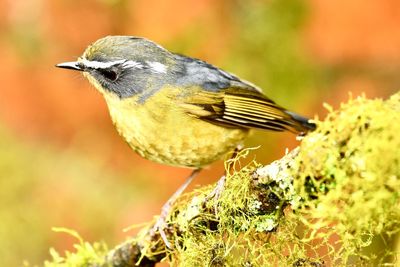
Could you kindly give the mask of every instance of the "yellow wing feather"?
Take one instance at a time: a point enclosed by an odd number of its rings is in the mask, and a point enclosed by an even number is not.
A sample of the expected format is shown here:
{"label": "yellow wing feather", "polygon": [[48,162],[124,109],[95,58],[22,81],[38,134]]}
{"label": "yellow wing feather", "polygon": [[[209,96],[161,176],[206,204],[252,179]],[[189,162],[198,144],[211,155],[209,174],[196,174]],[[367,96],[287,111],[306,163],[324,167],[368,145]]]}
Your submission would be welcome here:
{"label": "yellow wing feather", "polygon": [[189,115],[194,116],[212,123],[221,125],[225,127],[244,128],[256,128],[277,131],[282,131],[287,130],[295,133],[304,132],[308,129],[304,124],[304,121],[300,121],[293,117],[292,114],[276,104],[261,93],[257,91],[252,91],[239,88],[229,88],[218,92],[213,92],[201,90],[197,90],[188,96],[183,97],[183,101],[182,106]]}

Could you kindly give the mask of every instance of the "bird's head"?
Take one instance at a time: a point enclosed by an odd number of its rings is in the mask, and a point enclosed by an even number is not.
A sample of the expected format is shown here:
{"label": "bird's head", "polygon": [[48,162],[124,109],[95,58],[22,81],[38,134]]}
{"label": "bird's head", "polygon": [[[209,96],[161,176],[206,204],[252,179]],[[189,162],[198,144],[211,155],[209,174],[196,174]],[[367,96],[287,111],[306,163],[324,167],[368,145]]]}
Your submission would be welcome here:
{"label": "bird's head", "polygon": [[170,52],[155,43],[144,38],[128,36],[108,36],[98,40],[89,46],[77,61],[61,63],[56,65],[57,67],[81,71],[100,92],[112,93],[121,98],[127,98],[147,91],[165,81],[168,73],[174,64],[174,57]]}

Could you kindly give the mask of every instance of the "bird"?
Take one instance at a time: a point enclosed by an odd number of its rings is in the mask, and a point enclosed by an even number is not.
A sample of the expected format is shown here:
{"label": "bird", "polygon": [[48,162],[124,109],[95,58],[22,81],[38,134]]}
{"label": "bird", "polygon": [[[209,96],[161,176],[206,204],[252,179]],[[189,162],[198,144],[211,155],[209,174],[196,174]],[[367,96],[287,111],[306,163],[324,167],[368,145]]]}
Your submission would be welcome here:
{"label": "bird", "polygon": [[154,229],[159,231],[165,243],[169,245],[165,235],[161,229],[172,204],[202,168],[220,159],[242,144],[252,129],[257,129],[282,132],[287,131],[297,134],[304,134],[316,127],[309,119],[281,107],[265,95],[260,88],[232,74],[202,60],[171,52],[154,42],[142,37],[130,36],[106,36],[89,45],[83,53],[76,61],[60,63],[56,67],[80,71],[103,96],[107,105],[113,123],[118,132],[133,150],[146,159],[163,164],[193,169],[192,174],[164,206]]}

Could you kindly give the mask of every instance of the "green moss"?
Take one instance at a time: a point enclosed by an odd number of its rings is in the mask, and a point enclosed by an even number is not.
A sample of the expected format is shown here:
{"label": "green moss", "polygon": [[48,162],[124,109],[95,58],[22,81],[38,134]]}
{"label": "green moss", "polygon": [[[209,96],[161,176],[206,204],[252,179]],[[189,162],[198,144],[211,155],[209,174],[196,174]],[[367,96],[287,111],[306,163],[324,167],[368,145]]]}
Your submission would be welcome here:
{"label": "green moss", "polygon": [[278,247],[277,242],[269,242],[273,239],[278,226],[282,222],[283,214],[283,209],[293,199],[286,196],[293,193],[291,180],[278,178],[263,179],[262,175],[268,171],[254,161],[245,166],[240,166],[240,159],[248,154],[251,150],[247,149],[242,151],[235,159],[227,163],[227,173],[232,173],[227,176],[225,186],[223,191],[218,199],[205,200],[211,191],[210,186],[188,195],[190,202],[182,202],[173,223],[179,227],[176,232],[175,241],[176,250],[171,254],[172,265],[197,266],[261,266],[289,260],[286,255],[277,251],[285,251],[287,242],[281,242]]}
{"label": "green moss", "polygon": [[[356,255],[363,259],[371,259],[366,255],[362,255],[363,247],[370,245],[372,237],[382,234],[387,234],[391,235],[399,231],[399,221],[400,217],[398,188],[400,188],[400,125],[400,94],[398,93],[386,101],[379,99],[371,100],[361,97],[342,105],[339,111],[332,111],[323,122],[318,122],[318,129],[303,140],[297,162],[299,166],[299,178],[294,180],[294,184],[301,197],[305,200],[301,206],[301,212],[297,213],[297,217],[307,224],[307,236],[311,238],[321,234],[323,229],[323,241],[320,245],[328,246],[329,238],[333,236],[337,237],[336,248],[329,253],[330,260],[345,264],[352,256]],[[378,258],[388,251],[382,250]]]}
{"label": "green moss", "polygon": [[75,231],[63,228],[54,228],[53,230],[57,232],[63,232],[75,237],[79,240],[79,243],[74,245],[76,251],[72,252],[66,251],[64,256],[61,256],[54,248],[50,249],[51,261],[46,261],[44,264],[45,267],[66,267],[89,266],[93,266],[102,262],[105,255],[108,250],[106,245],[102,242],[99,242],[92,244],[84,241]]}

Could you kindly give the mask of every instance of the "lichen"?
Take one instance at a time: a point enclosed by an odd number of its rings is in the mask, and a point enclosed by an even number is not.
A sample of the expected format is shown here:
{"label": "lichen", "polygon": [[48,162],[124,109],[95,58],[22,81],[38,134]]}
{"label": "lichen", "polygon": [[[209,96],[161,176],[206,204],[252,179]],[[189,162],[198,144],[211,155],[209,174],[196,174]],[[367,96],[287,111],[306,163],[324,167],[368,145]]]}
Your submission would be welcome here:
{"label": "lichen", "polygon": [[[299,207],[295,216],[305,224],[305,236],[310,240],[318,236],[321,241],[319,245],[329,247],[332,242],[330,238],[335,237],[335,247],[326,256],[332,263],[345,265],[356,258],[362,259],[359,263],[372,260],[372,256],[363,253],[363,248],[370,245],[373,237],[380,235],[392,235],[400,230],[399,190],[400,186],[400,111],[400,93],[396,93],[387,102],[380,99],[369,100],[364,97],[359,97],[341,105],[340,110],[331,112],[324,121],[317,121],[318,129],[302,141],[297,159],[298,169],[298,177],[293,181],[296,190],[304,201]],[[388,252],[383,249],[377,258],[383,258],[384,254]]]}

